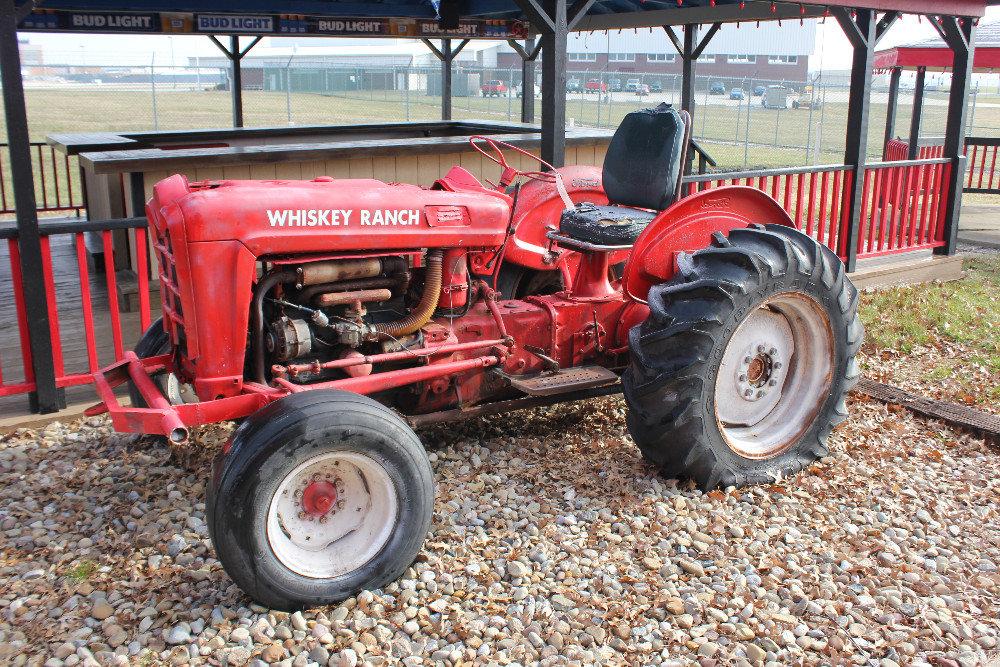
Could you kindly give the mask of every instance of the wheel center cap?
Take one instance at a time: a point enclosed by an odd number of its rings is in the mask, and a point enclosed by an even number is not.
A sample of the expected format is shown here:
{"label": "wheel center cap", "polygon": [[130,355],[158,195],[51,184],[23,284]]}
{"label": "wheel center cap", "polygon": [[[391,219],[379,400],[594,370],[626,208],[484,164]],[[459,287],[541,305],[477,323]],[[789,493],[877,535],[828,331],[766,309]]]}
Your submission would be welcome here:
{"label": "wheel center cap", "polygon": [[302,499],[302,506],[304,511],[309,514],[315,516],[320,516],[324,515],[336,504],[338,496],[337,489],[332,483],[325,481],[316,481],[307,485],[303,492]]}
{"label": "wheel center cap", "polygon": [[764,376],[768,364],[762,355],[759,355],[753,359],[747,371],[748,380],[751,384],[758,385]]}
{"label": "wheel center cap", "polygon": [[777,377],[783,365],[780,360],[780,353],[776,347],[759,342],[743,358],[737,370],[737,387],[740,397],[747,401],[754,402],[766,396],[778,383]]}

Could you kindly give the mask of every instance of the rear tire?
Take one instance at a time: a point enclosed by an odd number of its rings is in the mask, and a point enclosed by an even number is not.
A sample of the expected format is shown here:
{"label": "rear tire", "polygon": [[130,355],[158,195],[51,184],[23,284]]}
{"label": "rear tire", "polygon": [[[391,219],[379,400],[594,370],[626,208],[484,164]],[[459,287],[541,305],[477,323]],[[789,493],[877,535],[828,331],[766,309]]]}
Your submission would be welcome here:
{"label": "rear tire", "polygon": [[717,232],[712,247],[678,258],[680,270],[674,278],[649,290],[649,319],[630,330],[631,363],[623,377],[630,433],[645,457],[660,467],[666,476],[694,479],[702,489],[770,482],[779,477],[799,471],[828,452],[826,442],[833,427],[847,418],[845,396],[861,375],[855,356],[863,340],[863,328],[857,316],[858,294],[836,254],[794,228],[778,225],[756,226],[731,231],[728,238]]}
{"label": "rear tire", "polygon": [[366,589],[379,588],[397,579],[415,558],[430,527],[434,501],[433,471],[418,437],[397,414],[368,397],[342,391],[316,390],[286,396],[254,413],[235,432],[215,462],[207,501],[208,527],[219,559],[229,576],[255,601],[271,608],[289,610],[337,602]]}

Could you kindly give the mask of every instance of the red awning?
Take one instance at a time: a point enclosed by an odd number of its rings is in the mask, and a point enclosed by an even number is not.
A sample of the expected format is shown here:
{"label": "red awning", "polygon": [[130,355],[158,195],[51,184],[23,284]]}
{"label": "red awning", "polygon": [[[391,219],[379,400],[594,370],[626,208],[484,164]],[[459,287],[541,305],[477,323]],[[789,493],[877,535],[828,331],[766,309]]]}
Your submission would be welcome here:
{"label": "red awning", "polygon": [[[874,70],[883,71],[898,67],[902,69],[914,70],[922,66],[932,70],[947,70],[953,66],[953,53],[940,38],[935,38],[877,51],[874,56]],[[978,72],[1000,71],[1000,21],[979,23],[975,37],[974,70]]]}
{"label": "red awning", "polygon": [[[939,70],[950,69],[953,63],[953,55],[950,49],[946,47],[910,47],[902,46],[876,52],[874,59],[874,70],[888,70],[896,67],[912,70],[922,66],[932,70]],[[1000,71],[1000,48],[976,46],[974,54],[974,70],[981,72],[995,70]]]}

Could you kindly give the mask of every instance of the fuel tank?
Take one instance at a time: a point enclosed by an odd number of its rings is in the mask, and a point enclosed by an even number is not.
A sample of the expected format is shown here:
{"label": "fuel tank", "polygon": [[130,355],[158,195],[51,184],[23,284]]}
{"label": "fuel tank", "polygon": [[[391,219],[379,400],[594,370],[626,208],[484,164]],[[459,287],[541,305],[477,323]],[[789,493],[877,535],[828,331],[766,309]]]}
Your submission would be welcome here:
{"label": "fuel tank", "polygon": [[228,180],[190,183],[180,174],[156,183],[149,206],[165,219],[182,222],[187,243],[240,241],[254,256],[348,250],[374,251],[442,247],[494,248],[502,244],[510,215],[510,201],[502,194],[430,190],[407,184],[390,184],[372,179],[336,179],[321,177],[308,181],[250,181]]}

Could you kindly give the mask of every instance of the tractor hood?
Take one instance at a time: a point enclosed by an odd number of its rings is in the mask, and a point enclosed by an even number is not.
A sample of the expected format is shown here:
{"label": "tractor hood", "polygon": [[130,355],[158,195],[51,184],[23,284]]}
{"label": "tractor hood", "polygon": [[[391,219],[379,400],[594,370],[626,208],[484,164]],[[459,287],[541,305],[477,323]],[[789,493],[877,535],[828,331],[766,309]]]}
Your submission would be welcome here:
{"label": "tractor hood", "polygon": [[192,183],[177,174],[156,184],[148,208],[174,225],[182,221],[186,242],[240,241],[254,256],[293,253],[307,253],[349,250],[409,250],[419,247],[498,247],[503,241],[511,213],[505,196],[485,190],[473,193],[430,190],[407,184],[390,184],[372,179],[336,179],[321,177],[308,181],[207,181]]}

